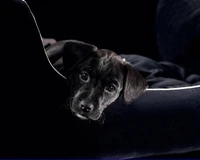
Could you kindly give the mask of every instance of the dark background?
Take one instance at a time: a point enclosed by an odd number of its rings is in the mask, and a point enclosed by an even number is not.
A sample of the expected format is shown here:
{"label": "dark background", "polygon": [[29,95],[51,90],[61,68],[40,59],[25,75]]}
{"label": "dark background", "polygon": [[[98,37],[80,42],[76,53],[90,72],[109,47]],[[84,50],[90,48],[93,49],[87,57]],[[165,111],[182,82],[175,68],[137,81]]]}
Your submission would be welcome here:
{"label": "dark background", "polygon": [[41,32],[42,36],[45,38],[53,38],[57,40],[70,39],[75,39],[87,42],[95,45],[101,48],[107,48],[112,50],[120,54],[138,54],[150,57],[157,60],[158,58],[156,43],[155,30],[154,26],[157,2],[157,0],[120,1],[92,0],[68,0],[64,1],[60,0],[27,0],[27,4],[28,3],[35,17]]}
{"label": "dark background", "polygon": [[[68,0],[64,1],[58,0],[26,0],[28,3],[35,17],[42,35],[45,38],[55,38],[57,41],[65,39],[75,39],[84,41],[95,45],[100,48],[108,48],[120,54],[140,54],[154,59],[159,61],[159,56],[157,49],[155,31],[155,19],[157,0],[148,0],[126,1],[117,1],[95,0]],[[188,157],[193,158],[197,158],[199,152],[192,153],[163,156],[155,156],[159,158],[183,158]]]}

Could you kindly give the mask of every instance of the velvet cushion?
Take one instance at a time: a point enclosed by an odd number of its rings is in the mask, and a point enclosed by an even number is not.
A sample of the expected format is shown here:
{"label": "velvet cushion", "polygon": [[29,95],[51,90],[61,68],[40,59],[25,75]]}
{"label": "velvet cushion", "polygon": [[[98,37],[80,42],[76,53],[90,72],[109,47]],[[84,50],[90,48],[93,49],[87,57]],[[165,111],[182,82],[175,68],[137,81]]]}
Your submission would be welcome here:
{"label": "velvet cushion", "polygon": [[[130,158],[173,153],[183,153],[200,149],[200,98],[200,86],[184,88],[149,90],[135,102],[126,106],[120,98],[105,110],[105,118],[103,123],[97,122],[80,121],[77,117],[72,115],[70,110],[60,108],[66,103],[68,89],[64,79],[53,67],[49,62],[42,44],[41,36],[35,22],[34,18],[25,2],[20,0],[14,0],[10,1],[3,1],[1,7],[6,7],[2,25],[6,27],[2,31],[7,33],[2,46],[3,51],[1,65],[1,112],[0,153],[0,157],[5,158],[11,157],[16,158],[38,157],[49,158],[57,157],[61,158],[110,157]],[[10,38],[12,43],[8,43]]]}

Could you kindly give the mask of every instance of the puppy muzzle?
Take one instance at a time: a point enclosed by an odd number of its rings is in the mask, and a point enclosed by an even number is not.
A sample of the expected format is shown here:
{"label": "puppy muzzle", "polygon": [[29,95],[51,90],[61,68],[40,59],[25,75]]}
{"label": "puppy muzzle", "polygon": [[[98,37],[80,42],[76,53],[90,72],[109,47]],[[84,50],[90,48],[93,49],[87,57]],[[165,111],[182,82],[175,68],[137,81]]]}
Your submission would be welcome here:
{"label": "puppy muzzle", "polygon": [[79,103],[75,102],[72,103],[71,109],[74,114],[79,118],[85,120],[91,119],[92,120],[98,120],[100,118],[102,111],[99,110],[99,107],[96,106],[95,108],[94,105],[91,103],[87,103],[84,101],[80,101]]}

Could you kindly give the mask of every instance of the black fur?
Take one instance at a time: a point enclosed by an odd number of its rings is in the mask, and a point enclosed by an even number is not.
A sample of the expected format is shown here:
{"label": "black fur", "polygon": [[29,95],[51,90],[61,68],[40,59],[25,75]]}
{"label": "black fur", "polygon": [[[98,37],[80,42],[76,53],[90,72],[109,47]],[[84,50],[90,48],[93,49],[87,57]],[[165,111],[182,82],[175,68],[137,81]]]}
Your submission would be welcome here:
{"label": "black fur", "polygon": [[53,59],[58,55],[60,55],[61,59],[60,61],[64,67],[60,72],[66,77],[70,87],[70,97],[72,97],[70,103],[70,107],[72,111],[77,116],[82,119],[90,119],[95,120],[99,119],[104,109],[122,95],[125,103],[130,103],[137,99],[144,92],[147,87],[147,83],[145,79],[134,69],[130,63],[122,60],[121,57],[112,51],[107,49],[99,49],[95,46],[90,44],[79,41],[73,40],[68,40],[59,42],[47,48],[47,52],[50,58],[51,62],[57,63]]}

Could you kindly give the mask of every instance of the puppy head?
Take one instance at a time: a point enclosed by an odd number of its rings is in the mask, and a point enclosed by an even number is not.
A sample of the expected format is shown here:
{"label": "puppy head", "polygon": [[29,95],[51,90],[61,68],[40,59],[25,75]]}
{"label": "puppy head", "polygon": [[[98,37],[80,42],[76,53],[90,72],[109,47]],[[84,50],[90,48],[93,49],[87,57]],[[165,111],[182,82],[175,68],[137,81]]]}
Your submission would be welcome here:
{"label": "puppy head", "polygon": [[113,52],[109,50],[103,49],[97,49],[94,45],[87,44],[80,42],[69,42],[71,43],[66,43],[63,58],[63,62],[67,78],[69,82],[70,88],[70,96],[72,99],[70,106],[71,110],[75,113],[75,115],[82,119],[86,119],[97,120],[101,115],[104,109],[113,102],[121,95],[126,103],[130,103],[136,99],[146,90],[147,84],[144,78],[132,67],[130,63],[123,61],[118,55]]}

